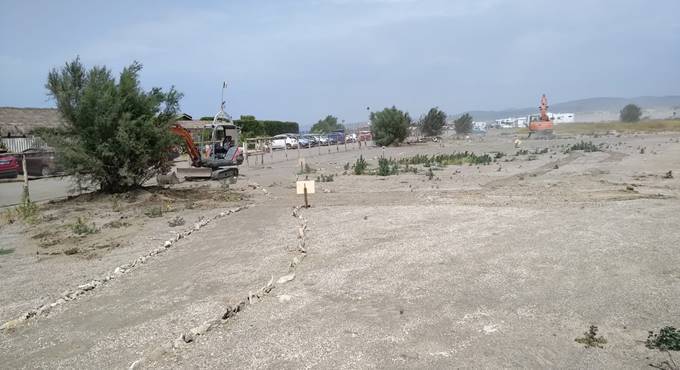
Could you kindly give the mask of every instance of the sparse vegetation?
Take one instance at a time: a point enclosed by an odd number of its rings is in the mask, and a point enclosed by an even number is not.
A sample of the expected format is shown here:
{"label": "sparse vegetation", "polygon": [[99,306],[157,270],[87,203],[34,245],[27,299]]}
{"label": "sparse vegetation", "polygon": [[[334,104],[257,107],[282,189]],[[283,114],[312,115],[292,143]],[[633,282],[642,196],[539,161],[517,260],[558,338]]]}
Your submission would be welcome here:
{"label": "sparse vegetation", "polygon": [[87,235],[99,232],[94,223],[88,224],[82,217],[78,217],[75,223],[71,225],[71,229],[75,235]]}
{"label": "sparse vegetation", "polygon": [[421,164],[427,167],[434,165],[443,166],[469,164],[477,164],[486,165],[490,164],[493,160],[489,154],[477,155],[471,152],[466,151],[464,152],[455,152],[451,154],[439,154],[430,156],[426,154],[418,154],[412,157],[408,157],[399,159],[398,163],[403,165],[407,164],[412,165],[416,165]]}
{"label": "sparse vegetation", "polygon": [[667,326],[660,329],[658,333],[656,333],[653,331],[649,331],[649,334],[645,344],[647,348],[654,349],[658,349],[662,351],[680,351],[680,331],[675,328],[670,326]]}
{"label": "sparse vegetation", "polygon": [[601,336],[597,337],[598,327],[594,325],[591,325],[588,331],[584,333],[584,337],[574,339],[578,343],[584,344],[586,348],[603,348],[603,345],[607,343],[607,340]]}
{"label": "sparse vegetation", "polygon": [[378,161],[378,166],[377,175],[382,176],[386,176],[393,175],[398,173],[398,167],[399,167],[398,163],[391,158],[380,157]]}
{"label": "sparse vegetation", "polygon": [[363,157],[363,155],[359,155],[361,156],[359,157],[354,165],[354,171],[355,175],[360,175],[364,174],[367,168],[367,163]]}
{"label": "sparse vegetation", "polygon": [[20,204],[15,209],[16,215],[25,222],[30,223],[34,223],[38,220],[39,208],[35,203],[30,200],[27,189],[24,188],[22,195],[22,199]]}
{"label": "sparse vegetation", "polygon": [[144,212],[144,213],[147,217],[152,218],[162,217],[163,213],[162,207],[158,206],[148,207]]}
{"label": "sparse vegetation", "polygon": [[597,152],[601,151],[599,147],[591,142],[586,142],[582,140],[578,143],[575,144],[568,148],[566,152],[575,151],[581,150],[585,152]]}
{"label": "sparse vegetation", "polygon": [[348,171],[350,168],[350,163],[348,162],[346,162],[343,167],[344,171]]}
{"label": "sparse vegetation", "polygon": [[331,175],[326,175],[322,174],[318,176],[317,175],[316,181],[319,182],[333,182],[334,180],[334,175],[330,174]]}
{"label": "sparse vegetation", "polygon": [[11,249],[0,249],[0,255],[5,255],[13,253],[16,250],[13,248],[9,248]]}
{"label": "sparse vegetation", "polygon": [[428,178],[428,180],[432,180],[434,176],[434,172],[433,172],[432,168],[428,168],[427,172],[426,170],[426,175]]}

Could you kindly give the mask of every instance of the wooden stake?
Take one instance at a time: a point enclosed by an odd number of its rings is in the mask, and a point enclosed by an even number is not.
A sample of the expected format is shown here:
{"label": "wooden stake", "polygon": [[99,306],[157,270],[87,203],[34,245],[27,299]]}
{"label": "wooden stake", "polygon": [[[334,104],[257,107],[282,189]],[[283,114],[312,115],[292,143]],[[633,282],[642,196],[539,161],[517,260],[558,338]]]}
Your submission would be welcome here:
{"label": "wooden stake", "polygon": [[308,194],[306,184],[304,186],[304,196],[305,204],[305,208],[309,208],[308,199]]}

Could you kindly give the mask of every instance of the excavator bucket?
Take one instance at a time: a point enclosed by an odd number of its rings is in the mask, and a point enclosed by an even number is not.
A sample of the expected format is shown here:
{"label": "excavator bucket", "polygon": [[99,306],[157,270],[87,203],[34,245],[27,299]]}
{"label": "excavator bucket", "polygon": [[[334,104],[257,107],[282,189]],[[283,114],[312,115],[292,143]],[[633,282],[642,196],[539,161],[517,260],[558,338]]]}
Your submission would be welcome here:
{"label": "excavator bucket", "polygon": [[207,179],[211,178],[212,174],[212,169],[208,168],[185,167],[187,168],[176,168],[177,173],[177,177],[182,178],[189,180],[194,179]]}

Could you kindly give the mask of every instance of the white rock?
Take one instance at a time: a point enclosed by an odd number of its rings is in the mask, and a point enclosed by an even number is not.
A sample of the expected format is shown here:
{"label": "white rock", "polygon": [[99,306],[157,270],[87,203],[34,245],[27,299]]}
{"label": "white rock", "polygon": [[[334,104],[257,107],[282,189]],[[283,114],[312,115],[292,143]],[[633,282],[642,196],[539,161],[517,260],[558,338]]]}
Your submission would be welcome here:
{"label": "white rock", "polygon": [[279,294],[278,299],[280,303],[288,302],[290,301],[292,297],[289,295],[280,295]]}
{"label": "white rock", "polygon": [[165,248],[169,248],[172,244],[173,243],[169,240],[168,240],[164,242],[164,246]]}
{"label": "white rock", "polygon": [[287,275],[285,275],[281,277],[277,280],[277,284],[283,284],[287,282],[291,281],[295,278],[295,274],[294,272]]}
{"label": "white rock", "polygon": [[114,274],[123,274],[124,272],[124,270],[119,266],[120,267],[116,267],[115,271],[114,269]]}

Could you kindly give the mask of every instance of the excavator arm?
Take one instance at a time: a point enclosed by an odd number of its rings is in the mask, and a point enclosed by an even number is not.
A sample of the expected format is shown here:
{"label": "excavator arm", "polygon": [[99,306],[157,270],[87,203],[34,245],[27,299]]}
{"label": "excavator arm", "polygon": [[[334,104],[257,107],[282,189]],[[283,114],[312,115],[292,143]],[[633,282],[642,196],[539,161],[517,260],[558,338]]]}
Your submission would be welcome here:
{"label": "excavator arm", "polygon": [[184,142],[185,147],[192,161],[192,165],[199,168],[201,161],[201,157],[199,149],[196,146],[194,142],[191,134],[188,130],[176,123],[170,128],[173,133],[181,138]]}

